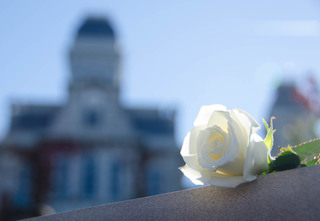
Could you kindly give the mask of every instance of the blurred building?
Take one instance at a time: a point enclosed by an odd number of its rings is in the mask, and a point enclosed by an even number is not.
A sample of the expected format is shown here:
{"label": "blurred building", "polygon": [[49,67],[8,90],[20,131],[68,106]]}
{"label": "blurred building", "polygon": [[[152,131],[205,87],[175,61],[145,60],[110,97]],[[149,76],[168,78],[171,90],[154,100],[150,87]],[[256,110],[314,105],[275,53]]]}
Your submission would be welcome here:
{"label": "blurred building", "polygon": [[120,55],[118,49],[114,30],[106,19],[90,17],[86,20],[78,30],[76,37],[70,51],[71,79],[70,77],[68,98],[66,104],[59,106],[24,104],[12,104],[10,129],[2,143],[0,155],[0,204],[3,212],[18,211],[25,213],[32,211],[35,216],[40,206],[49,206],[59,212],[84,207],[162,193],[181,189],[181,175],[177,167],[182,165],[174,135],[174,120],[175,114],[174,110],[161,111],[154,109],[131,109],[123,107],[119,102],[120,79],[119,74]]}
{"label": "blurred building", "polygon": [[[285,147],[289,145],[296,145],[309,140],[313,139],[317,137],[315,131],[316,124],[319,118],[319,106],[318,91],[314,88],[315,84],[304,85],[309,89],[307,93],[303,93],[297,88],[293,82],[284,82],[278,87],[277,91],[276,98],[271,110],[271,116],[275,116],[277,118],[273,121],[275,130],[274,139],[274,147],[271,152],[274,155],[278,154],[280,149],[279,147]],[[310,80],[314,82],[312,78]]]}

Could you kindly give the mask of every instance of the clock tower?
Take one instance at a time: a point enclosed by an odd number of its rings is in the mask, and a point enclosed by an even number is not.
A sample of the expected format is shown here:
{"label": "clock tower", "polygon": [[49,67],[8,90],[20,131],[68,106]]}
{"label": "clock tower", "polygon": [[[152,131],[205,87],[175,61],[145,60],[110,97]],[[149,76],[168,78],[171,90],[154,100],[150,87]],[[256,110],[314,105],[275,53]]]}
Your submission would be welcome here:
{"label": "clock tower", "polygon": [[109,99],[117,99],[119,91],[119,52],[114,31],[110,24],[106,18],[100,18],[88,17],[78,30],[74,43],[71,47],[69,57],[70,57],[71,77],[69,87],[70,96],[77,96],[77,94],[87,91],[91,91],[92,89],[101,91],[109,95]]}
{"label": "clock tower", "polygon": [[69,55],[71,72],[69,84],[69,97],[66,106],[61,112],[52,129],[61,136],[75,137],[83,139],[87,136],[95,139],[95,140],[125,136],[129,136],[131,128],[126,112],[119,103],[119,91],[120,87],[119,70],[119,60],[120,56],[114,31],[107,19],[103,17],[88,17],[82,24],[77,31],[75,39],[70,49]]}

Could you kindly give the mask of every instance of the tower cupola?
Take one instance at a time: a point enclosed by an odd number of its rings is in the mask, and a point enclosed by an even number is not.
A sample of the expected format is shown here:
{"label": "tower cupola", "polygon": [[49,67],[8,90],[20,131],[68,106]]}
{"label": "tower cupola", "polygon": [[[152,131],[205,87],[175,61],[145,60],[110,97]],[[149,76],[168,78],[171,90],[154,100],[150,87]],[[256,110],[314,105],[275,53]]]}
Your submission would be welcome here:
{"label": "tower cupola", "polygon": [[102,89],[111,95],[118,95],[119,87],[119,53],[114,30],[106,18],[96,17],[88,17],[82,24],[77,31],[74,43],[70,50],[70,62],[71,70],[70,93],[77,93],[84,90],[92,88],[100,88]]}

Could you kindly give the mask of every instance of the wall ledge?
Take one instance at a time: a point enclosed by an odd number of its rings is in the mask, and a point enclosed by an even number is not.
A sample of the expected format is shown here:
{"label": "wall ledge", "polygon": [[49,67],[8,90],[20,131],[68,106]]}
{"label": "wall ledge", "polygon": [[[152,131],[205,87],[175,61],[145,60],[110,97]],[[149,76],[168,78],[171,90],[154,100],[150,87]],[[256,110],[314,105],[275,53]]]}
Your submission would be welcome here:
{"label": "wall ledge", "polygon": [[315,220],[319,220],[320,202],[320,165],[316,166],[289,170],[277,173],[259,176],[257,180],[250,183],[243,184],[234,189],[222,188],[208,186],[185,190],[154,196],[136,199],[67,212],[28,219],[25,219],[29,221],[56,221],[60,220],[77,221],[94,220],[98,221],[103,220],[220,220]]}

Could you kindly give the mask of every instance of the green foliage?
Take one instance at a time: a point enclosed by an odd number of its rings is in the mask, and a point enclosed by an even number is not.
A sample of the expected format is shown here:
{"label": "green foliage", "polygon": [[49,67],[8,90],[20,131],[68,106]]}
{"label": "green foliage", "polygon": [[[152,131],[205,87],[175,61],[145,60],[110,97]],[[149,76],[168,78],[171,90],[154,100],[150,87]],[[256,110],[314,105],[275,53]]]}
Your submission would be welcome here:
{"label": "green foliage", "polygon": [[272,161],[272,158],[270,154],[270,152],[273,146],[273,135],[275,132],[275,130],[273,128],[273,124],[272,120],[276,118],[273,115],[270,120],[270,128],[264,119],[262,119],[263,122],[266,128],[267,132],[267,134],[264,140],[264,142],[267,147],[269,151],[268,156],[268,163],[269,165]]}
{"label": "green foliage", "polygon": [[291,169],[299,167],[312,166],[320,164],[320,138],[318,138],[292,147],[290,146],[280,149],[280,152],[276,158],[270,158],[268,171],[263,173],[264,174]]}
{"label": "green foliage", "polygon": [[286,147],[288,148],[282,148],[280,153],[275,159],[271,161],[269,165],[269,169],[268,173],[274,172],[277,171],[281,171],[285,170],[292,169],[299,167],[301,162],[299,156],[293,151],[292,150],[290,146]]}
{"label": "green foliage", "polygon": [[270,128],[264,119],[262,119],[267,131],[267,134],[264,140],[264,142],[267,147],[270,152],[273,146],[273,135],[275,131],[273,128],[273,124],[272,120],[276,118],[275,117],[271,117],[270,122]]}
{"label": "green foliage", "polygon": [[302,163],[306,165],[310,164],[314,165],[316,164],[312,164],[312,162],[317,163],[315,162],[319,159],[320,149],[320,138],[319,138],[291,147],[294,152],[300,157]]}
{"label": "green foliage", "polygon": [[320,164],[319,163],[319,157],[320,156],[316,157],[312,160],[309,160],[311,161],[304,163],[306,164],[302,164],[302,166],[312,166]]}
{"label": "green foliage", "polygon": [[266,128],[267,132],[264,142],[267,147],[269,151],[268,158],[268,166],[269,164],[268,170],[262,173],[263,174],[273,173],[279,171],[297,168],[298,167],[311,166],[320,164],[320,138],[315,139],[307,142],[302,143],[293,147],[289,146],[285,148],[281,148],[279,154],[276,158],[271,157],[270,152],[273,146],[273,135],[275,131],[273,128],[273,124],[272,122],[275,117],[271,117],[270,122],[270,128],[263,118],[263,122]]}

